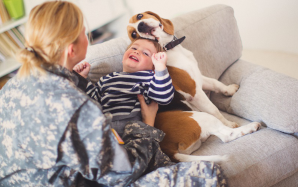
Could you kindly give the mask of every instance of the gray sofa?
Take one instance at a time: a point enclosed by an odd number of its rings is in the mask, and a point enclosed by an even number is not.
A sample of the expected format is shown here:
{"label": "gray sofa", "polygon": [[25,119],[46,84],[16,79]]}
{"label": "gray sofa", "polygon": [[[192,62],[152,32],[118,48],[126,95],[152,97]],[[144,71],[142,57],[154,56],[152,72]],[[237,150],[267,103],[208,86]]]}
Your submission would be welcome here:
{"label": "gray sofa", "polygon": [[[229,186],[233,187],[286,186],[284,187],[298,186],[298,87],[298,80],[286,76],[243,60],[241,59],[242,45],[237,25],[232,7],[223,5],[215,5],[179,16],[171,20],[175,26],[175,33],[176,37],[186,36],[186,40],[181,45],[193,52],[203,75],[218,79],[226,84],[236,83],[240,85],[238,92],[232,97],[226,97],[219,94],[209,93],[211,100],[222,112],[229,119],[235,121],[242,125],[246,124],[250,121],[257,121],[262,122],[262,128],[258,131],[228,143],[221,142],[219,138],[212,136],[202,144],[201,148],[193,153],[193,155],[201,155],[226,154],[230,155],[230,160],[221,164],[224,173],[228,180]],[[121,61],[123,53],[130,42],[127,37],[113,39],[107,42],[89,47],[86,59],[91,65],[90,79],[96,82],[101,76],[114,71],[122,71]]]}

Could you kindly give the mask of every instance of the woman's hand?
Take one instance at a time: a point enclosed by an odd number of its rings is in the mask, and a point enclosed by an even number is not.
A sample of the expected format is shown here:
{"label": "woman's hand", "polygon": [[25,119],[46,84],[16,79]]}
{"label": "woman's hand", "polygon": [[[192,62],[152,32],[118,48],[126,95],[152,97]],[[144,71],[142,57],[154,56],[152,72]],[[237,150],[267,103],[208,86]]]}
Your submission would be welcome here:
{"label": "woman's hand", "polygon": [[141,106],[142,120],[144,123],[150,126],[154,127],[155,118],[157,113],[158,108],[158,104],[154,101],[152,101],[148,106],[145,102],[145,100],[143,96],[142,95],[138,95],[138,98]]}

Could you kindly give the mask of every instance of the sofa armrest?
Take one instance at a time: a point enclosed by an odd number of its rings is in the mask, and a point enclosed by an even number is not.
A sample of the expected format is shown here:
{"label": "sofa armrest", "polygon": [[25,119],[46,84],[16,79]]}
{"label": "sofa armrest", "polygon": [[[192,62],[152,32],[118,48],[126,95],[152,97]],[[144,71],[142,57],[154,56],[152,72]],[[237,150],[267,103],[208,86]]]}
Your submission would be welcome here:
{"label": "sofa armrest", "polygon": [[288,133],[293,133],[298,132],[298,80],[294,78],[284,75],[268,69],[245,61],[240,59],[240,60],[227,69],[220,79],[223,83],[228,84],[235,83],[240,85],[239,90],[231,97],[226,97],[220,94],[211,93],[211,101],[220,109],[229,113],[245,118],[249,120],[262,122],[268,127]]}

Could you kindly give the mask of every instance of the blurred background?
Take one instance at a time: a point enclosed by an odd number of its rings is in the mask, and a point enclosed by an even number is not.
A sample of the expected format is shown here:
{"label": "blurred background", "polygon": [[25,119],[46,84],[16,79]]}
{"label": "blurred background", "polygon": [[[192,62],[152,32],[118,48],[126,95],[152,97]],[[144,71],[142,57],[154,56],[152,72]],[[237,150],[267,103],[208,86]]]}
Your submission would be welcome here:
{"label": "blurred background", "polygon": [[[132,15],[146,11],[152,11],[164,18],[170,19],[185,13],[217,4],[225,4],[230,6],[234,9],[235,17],[237,21],[243,45],[243,52],[242,59],[264,66],[284,74],[294,77],[298,79],[298,1],[296,0],[238,0],[143,0],[68,0],[77,4],[82,10],[86,18],[87,26],[92,33],[94,39],[91,44],[100,43],[116,37],[127,37],[126,28],[129,19]],[[22,24],[25,24],[30,10],[36,5],[47,0],[23,0],[25,14],[22,18],[0,25],[0,34],[15,27],[22,31]],[[12,70],[6,70],[1,76]],[[4,66],[2,62],[1,69]],[[18,68],[17,64],[14,68]]]}
{"label": "blurred background", "polygon": [[[279,72],[293,77],[298,78],[298,0],[248,0],[182,0],[161,0],[163,1],[155,0],[146,1],[142,0],[127,0],[126,3],[131,13],[134,14],[149,10],[157,13],[162,17],[167,18],[171,18],[187,12],[192,11],[217,4],[225,4],[230,6],[234,9],[235,17],[237,21],[243,45],[243,54],[242,58],[246,60],[269,68]],[[130,18],[126,18],[117,23],[119,26]],[[126,35],[125,31],[121,31],[118,35]],[[120,30],[126,27],[124,25],[117,29]]]}

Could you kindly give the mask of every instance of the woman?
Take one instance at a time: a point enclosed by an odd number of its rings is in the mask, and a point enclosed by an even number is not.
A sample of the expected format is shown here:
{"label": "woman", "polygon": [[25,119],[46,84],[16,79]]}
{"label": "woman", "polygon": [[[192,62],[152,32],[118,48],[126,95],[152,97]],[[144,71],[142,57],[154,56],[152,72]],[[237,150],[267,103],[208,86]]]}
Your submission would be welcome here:
{"label": "woman", "polygon": [[[109,123],[110,117],[102,114],[101,107],[87,96],[81,89],[85,89],[86,83],[79,75],[72,72],[74,66],[85,58],[88,43],[83,22],[83,15],[79,8],[70,2],[50,1],[37,6],[32,9],[26,27],[26,48],[20,52],[19,59],[22,64],[17,76],[9,81],[0,92],[0,186],[94,186],[98,184],[113,186],[118,185],[123,186],[127,185],[136,186],[143,184],[157,185],[161,179],[173,184],[177,182],[196,184],[201,183],[206,171],[210,169],[213,182],[217,184],[217,178],[218,166],[208,162],[180,163],[174,166],[165,155],[158,155],[160,159],[156,159],[155,150],[159,148],[158,143],[165,135],[157,129],[152,130],[157,108],[156,103],[151,106],[144,105],[143,98],[140,98],[144,123],[136,127],[135,123],[127,124],[123,139],[126,145],[119,145],[110,129]],[[159,167],[168,165],[168,167],[160,168],[148,174],[145,174]],[[203,171],[198,171],[201,166],[207,168]],[[193,176],[201,179],[194,180]]]}

